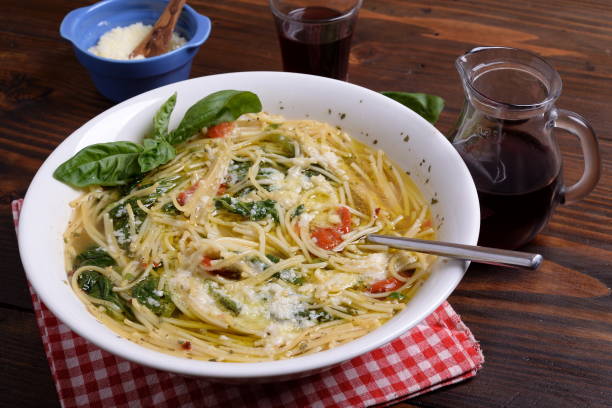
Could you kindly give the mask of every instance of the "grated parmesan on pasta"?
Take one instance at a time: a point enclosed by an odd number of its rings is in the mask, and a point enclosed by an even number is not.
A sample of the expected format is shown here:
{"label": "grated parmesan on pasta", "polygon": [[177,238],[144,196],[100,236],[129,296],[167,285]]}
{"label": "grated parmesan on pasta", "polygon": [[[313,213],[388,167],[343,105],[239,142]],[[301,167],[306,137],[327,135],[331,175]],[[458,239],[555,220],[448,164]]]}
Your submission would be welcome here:
{"label": "grated parmesan on pasta", "polygon": [[[317,352],[352,340],[370,332],[400,311],[427,277],[434,257],[365,243],[364,236],[372,232],[434,239],[430,208],[408,176],[382,152],[371,149],[333,126],[310,120],[290,120],[262,113],[241,116],[227,137],[210,139],[200,134],[176,147],[176,158],[147,174],[131,188],[93,188],[72,203],[74,214],[65,235],[69,273],[75,292],[95,316],[122,336],[164,353],[205,360],[245,362],[282,359]],[[106,300],[83,291],[84,274],[100,274],[111,282],[112,294]],[[94,245],[96,255],[107,253],[116,264],[109,266],[71,266],[78,263],[77,254]]]}

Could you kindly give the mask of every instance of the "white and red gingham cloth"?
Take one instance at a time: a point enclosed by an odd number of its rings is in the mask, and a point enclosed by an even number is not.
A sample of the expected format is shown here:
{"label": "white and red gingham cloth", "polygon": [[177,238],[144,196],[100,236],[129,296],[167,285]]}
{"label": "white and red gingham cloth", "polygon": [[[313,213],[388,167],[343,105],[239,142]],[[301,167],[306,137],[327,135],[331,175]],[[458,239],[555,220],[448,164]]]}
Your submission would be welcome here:
{"label": "white and red gingham cloth", "polygon": [[[267,384],[232,385],[215,383],[160,371],[130,362],[104,351],[73,332],[56,318],[41,302],[36,294],[32,292],[32,299],[45,350],[61,403],[63,407],[243,407],[366,407],[378,404],[388,404],[415,396],[475,376],[485,360],[478,343],[450,305],[446,301],[433,313],[415,327],[389,344],[339,365],[327,371],[303,379]],[[12,204],[14,222],[17,227],[22,200],[16,200]]]}

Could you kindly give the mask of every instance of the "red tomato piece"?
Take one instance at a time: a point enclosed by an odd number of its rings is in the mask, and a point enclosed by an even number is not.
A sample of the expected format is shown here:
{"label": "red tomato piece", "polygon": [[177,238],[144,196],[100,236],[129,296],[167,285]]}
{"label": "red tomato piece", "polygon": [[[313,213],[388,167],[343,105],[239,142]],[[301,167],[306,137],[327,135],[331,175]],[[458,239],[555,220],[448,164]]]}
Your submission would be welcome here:
{"label": "red tomato piece", "polygon": [[335,228],[317,228],[310,234],[320,248],[327,250],[331,250],[337,246],[342,242],[341,232]]}
{"label": "red tomato piece", "polygon": [[219,124],[211,127],[207,129],[206,137],[211,138],[220,138],[224,137],[232,131],[234,127],[234,122],[223,122]]}
{"label": "red tomato piece", "polygon": [[204,266],[208,267],[212,266],[212,259],[207,256],[204,256],[201,262]]}
{"label": "red tomato piece", "polygon": [[340,217],[341,221],[341,222],[337,229],[341,234],[345,234],[351,231],[351,223],[352,217],[350,212],[348,208],[343,206],[342,206],[338,208],[337,212]]}
{"label": "red tomato piece", "polygon": [[375,282],[371,286],[369,290],[372,293],[381,293],[386,292],[393,291],[401,287],[404,283],[404,282],[393,277],[387,279]]}
{"label": "red tomato piece", "polygon": [[225,183],[221,183],[223,184],[220,184],[216,194],[219,196],[224,194],[227,190],[228,189],[228,185]]}
{"label": "red tomato piece", "polygon": [[[217,270],[212,270],[207,273],[214,275],[221,276],[227,279],[238,280],[242,277],[240,271],[224,269]],[[206,267],[211,267],[213,258],[206,256],[205,255],[200,263]]]}
{"label": "red tomato piece", "polygon": [[177,197],[177,202],[182,206],[186,203],[187,199],[187,195],[185,192],[181,192]]}
{"label": "red tomato piece", "polygon": [[188,200],[193,194],[196,190],[198,188],[199,182],[193,185],[186,190],[180,193],[177,197],[177,202],[183,207]]}

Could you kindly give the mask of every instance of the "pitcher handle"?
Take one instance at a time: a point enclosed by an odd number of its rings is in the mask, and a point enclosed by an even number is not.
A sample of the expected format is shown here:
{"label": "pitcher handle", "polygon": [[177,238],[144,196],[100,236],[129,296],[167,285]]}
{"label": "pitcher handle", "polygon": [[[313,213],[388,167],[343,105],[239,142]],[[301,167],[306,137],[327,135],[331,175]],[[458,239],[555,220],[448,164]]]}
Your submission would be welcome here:
{"label": "pitcher handle", "polygon": [[595,187],[600,178],[601,168],[601,162],[597,138],[594,131],[588,121],[578,114],[567,110],[559,109],[557,111],[558,116],[553,126],[567,131],[577,137],[580,142],[584,160],[584,170],[582,175],[576,183],[568,187],[564,187],[562,193],[562,203],[573,203],[587,196]]}

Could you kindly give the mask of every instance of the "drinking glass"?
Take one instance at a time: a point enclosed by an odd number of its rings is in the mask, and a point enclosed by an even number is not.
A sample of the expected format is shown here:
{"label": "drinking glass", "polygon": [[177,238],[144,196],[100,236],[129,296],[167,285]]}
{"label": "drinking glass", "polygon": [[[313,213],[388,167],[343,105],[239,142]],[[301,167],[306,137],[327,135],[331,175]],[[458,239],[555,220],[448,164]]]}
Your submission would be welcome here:
{"label": "drinking glass", "polygon": [[270,6],[276,25],[283,61],[283,67],[285,71],[318,75],[347,81],[348,75],[348,63],[351,41],[362,0],[270,0]]}

